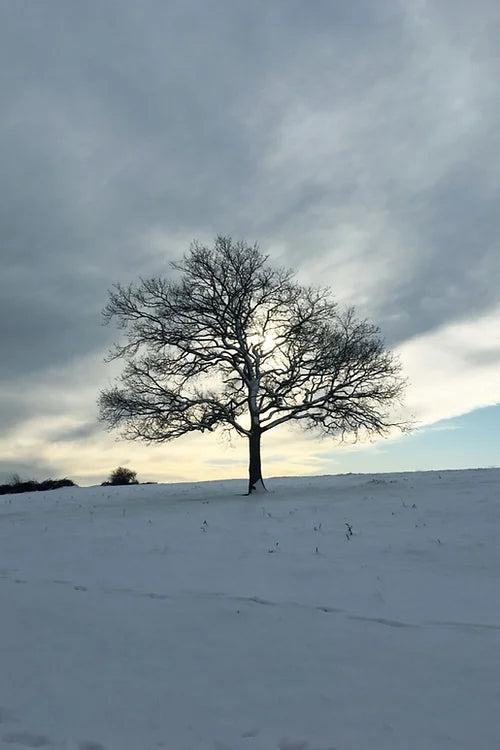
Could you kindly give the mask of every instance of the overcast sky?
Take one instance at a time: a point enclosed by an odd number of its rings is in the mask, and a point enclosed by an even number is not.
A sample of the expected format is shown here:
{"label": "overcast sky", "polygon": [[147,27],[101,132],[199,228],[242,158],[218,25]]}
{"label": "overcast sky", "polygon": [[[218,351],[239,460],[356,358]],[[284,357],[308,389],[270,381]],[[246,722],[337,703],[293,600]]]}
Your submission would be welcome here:
{"label": "overcast sky", "polygon": [[331,285],[336,297],[380,325],[388,344],[400,353],[409,380],[408,407],[422,426],[418,435],[372,446],[337,449],[334,443],[284,431],[269,438],[263,454],[265,475],[430,468],[499,464],[500,340],[500,51],[500,3],[496,0],[348,0],[140,0],[4,0],[0,5],[1,164],[0,175],[0,481],[15,472],[38,478],[67,475],[84,484],[100,481],[121,462],[132,466],[143,479],[197,479],[246,475],[246,446],[195,436],[156,448],[115,441],[96,421],[96,396],[112,381],[113,369],[102,360],[116,332],[101,325],[100,313],[112,283],[168,271],[168,261],[185,253],[192,239],[210,242],[218,232],[255,242],[277,262],[297,269],[299,281]]}

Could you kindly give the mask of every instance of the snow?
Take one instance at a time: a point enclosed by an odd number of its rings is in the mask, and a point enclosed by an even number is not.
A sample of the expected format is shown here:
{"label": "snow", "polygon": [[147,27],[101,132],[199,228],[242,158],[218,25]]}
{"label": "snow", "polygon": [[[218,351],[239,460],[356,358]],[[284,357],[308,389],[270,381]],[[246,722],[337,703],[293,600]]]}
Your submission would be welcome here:
{"label": "snow", "polygon": [[44,747],[68,750],[441,750],[496,750],[500,745],[500,469],[464,471],[268,479],[268,494],[247,497],[245,480],[185,484],[79,488],[0,497],[0,748]]}

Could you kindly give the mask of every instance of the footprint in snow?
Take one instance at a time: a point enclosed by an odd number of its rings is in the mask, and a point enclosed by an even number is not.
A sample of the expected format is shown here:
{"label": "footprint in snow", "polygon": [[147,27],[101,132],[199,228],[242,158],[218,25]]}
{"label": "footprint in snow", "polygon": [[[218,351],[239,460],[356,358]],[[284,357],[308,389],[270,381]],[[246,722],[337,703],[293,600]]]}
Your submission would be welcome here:
{"label": "footprint in snow", "polygon": [[106,750],[105,746],[100,743],[92,741],[84,741],[78,744],[78,750]]}
{"label": "footprint in snow", "polygon": [[[284,738],[277,744],[278,750],[314,750],[307,741],[303,740],[296,740]],[[316,750],[338,750],[337,746],[327,746],[329,747],[316,748]]]}
{"label": "footprint in snow", "polygon": [[14,712],[7,708],[0,706],[0,724],[10,723],[14,723],[18,721],[18,718]]}
{"label": "footprint in snow", "polygon": [[257,729],[251,729],[242,733],[241,736],[243,738],[253,738],[259,735],[259,730]]}
{"label": "footprint in snow", "polygon": [[24,732],[11,733],[3,736],[2,739],[5,743],[21,745],[25,747],[44,747],[52,744],[50,740],[45,736],[22,731]]}
{"label": "footprint in snow", "polygon": [[286,738],[281,739],[277,744],[278,750],[309,750],[309,743],[304,740],[293,740]]}

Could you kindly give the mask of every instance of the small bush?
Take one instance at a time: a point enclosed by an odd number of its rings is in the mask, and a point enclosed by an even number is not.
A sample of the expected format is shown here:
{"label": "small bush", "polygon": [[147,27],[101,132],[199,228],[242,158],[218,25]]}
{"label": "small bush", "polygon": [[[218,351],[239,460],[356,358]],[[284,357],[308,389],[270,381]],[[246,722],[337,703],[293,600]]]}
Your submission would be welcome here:
{"label": "small bush", "polygon": [[139,484],[139,483],[136,477],[137,473],[125,467],[119,467],[110,474],[108,482],[102,484],[102,486],[113,486],[120,485]]}

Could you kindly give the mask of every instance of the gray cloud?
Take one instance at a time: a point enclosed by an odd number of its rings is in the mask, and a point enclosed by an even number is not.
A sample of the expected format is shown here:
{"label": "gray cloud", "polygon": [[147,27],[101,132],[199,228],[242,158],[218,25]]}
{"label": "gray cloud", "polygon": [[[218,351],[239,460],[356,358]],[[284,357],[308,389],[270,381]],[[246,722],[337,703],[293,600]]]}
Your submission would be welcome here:
{"label": "gray cloud", "polygon": [[219,459],[205,459],[205,463],[212,465],[218,466],[222,466],[241,465],[241,459],[228,459],[221,458]]}
{"label": "gray cloud", "polygon": [[55,442],[76,442],[85,441],[96,436],[100,433],[102,433],[102,425],[96,421],[92,421],[67,430],[62,430],[54,435],[52,439]]}
{"label": "gray cloud", "polygon": [[466,361],[473,365],[495,365],[500,367],[500,347],[497,347],[489,349],[482,349],[478,351],[468,352],[466,356]]}
{"label": "gray cloud", "polygon": [[42,481],[49,478],[64,478],[58,475],[57,467],[52,463],[38,460],[34,458],[27,461],[4,461],[0,458],[0,484],[5,484],[10,483],[15,474],[23,480],[29,480]]}
{"label": "gray cloud", "polygon": [[[166,269],[166,261],[184,251],[192,238],[209,239],[219,231],[254,240],[312,280],[328,284],[379,322],[391,344],[493,308],[499,301],[500,268],[498,203],[500,160],[498,146],[500,96],[496,84],[500,70],[496,48],[500,23],[497,0],[424,2],[334,3],[318,0],[312,5],[292,0],[245,3],[238,0],[98,3],[56,0],[46,4],[18,0],[0,8],[0,62],[4,71],[0,133],[0,256],[0,384],[29,376],[33,389],[40,374],[107,347],[114,333],[100,326],[100,311],[111,283]],[[27,417],[21,396],[1,408],[3,430]]]}

